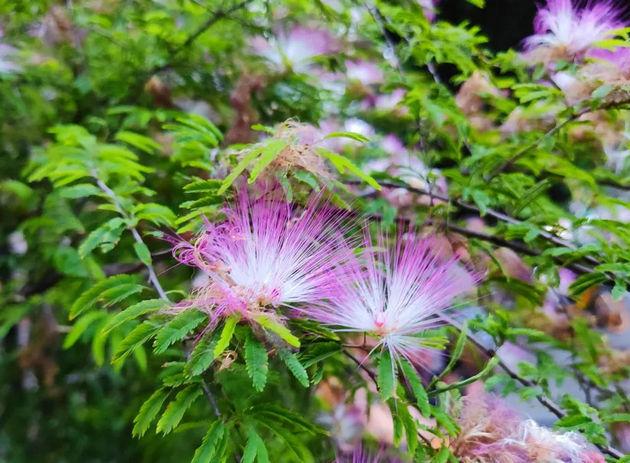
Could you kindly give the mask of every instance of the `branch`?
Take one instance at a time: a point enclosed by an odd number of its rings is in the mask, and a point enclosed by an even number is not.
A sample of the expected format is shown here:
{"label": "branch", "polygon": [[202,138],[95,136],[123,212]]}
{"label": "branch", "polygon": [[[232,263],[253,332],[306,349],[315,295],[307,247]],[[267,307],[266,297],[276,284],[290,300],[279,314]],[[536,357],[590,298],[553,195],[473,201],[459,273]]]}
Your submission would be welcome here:
{"label": "branch", "polygon": [[532,149],[538,146],[546,138],[556,133],[569,123],[574,121],[583,115],[593,110],[586,108],[574,114],[562,122],[557,124],[536,140],[523,148],[505,161],[492,171],[486,180],[489,181],[495,177],[500,173],[509,167],[521,157]]}
{"label": "branch", "polygon": [[523,148],[492,171],[487,179],[487,182],[509,167],[522,156],[532,149],[538,146],[546,137],[553,135],[571,122],[575,121],[585,114],[599,110],[614,109],[624,105],[630,103],[630,99],[617,102],[612,101],[612,102],[605,103],[598,107],[591,107],[590,102],[585,102],[588,106],[585,107],[578,111],[562,122],[557,124],[536,140]]}
{"label": "branch", "polygon": [[[114,191],[106,185],[103,181],[98,178],[96,171],[93,171],[93,175],[99,188],[108,196],[118,211],[125,219],[133,221],[135,218],[123,208],[118,197]],[[149,263],[145,265],[149,273],[149,279],[156,290],[161,299],[167,302],[170,302],[158,279],[153,265]],[[130,230],[135,241],[146,246],[141,236],[135,227],[129,227]]]}
{"label": "branch", "polygon": [[171,66],[171,62],[178,54],[191,45],[214,24],[220,20],[229,16],[229,15],[247,5],[252,0],[245,0],[225,10],[222,9],[216,12],[212,15],[193,33],[181,44],[174,48],[170,53],[169,58],[165,64],[154,68],[149,72],[150,76],[154,74],[169,68]]}
{"label": "branch", "polygon": [[[489,216],[507,224],[518,225],[523,225],[525,222],[491,208],[488,208],[483,215],[478,207],[473,204],[469,203],[440,194],[413,187],[403,183],[388,181],[380,181],[379,183],[382,187],[391,188],[401,188],[413,193],[440,200],[453,205],[461,210],[471,212],[480,217]],[[520,251],[530,255],[539,255],[539,252],[513,242],[508,241],[498,237],[468,230],[448,224],[448,228],[456,229],[464,234],[488,241]],[[539,230],[539,235],[554,245],[561,247],[565,247],[574,251],[579,250],[578,246],[551,233],[544,230]],[[570,264],[576,268],[579,273],[592,273],[593,269],[577,264]],[[583,259],[587,262],[593,265],[600,265],[601,261],[591,256],[584,256]],[[363,183],[358,180],[348,180],[343,183],[354,185],[359,185]]]}
{"label": "branch", "polygon": [[[123,217],[130,220],[135,220],[132,214],[128,213],[122,206],[118,197],[114,191],[110,188],[101,180],[97,176],[95,171],[92,172],[100,189],[109,197],[116,208]],[[160,283],[154,268],[151,263],[147,264],[145,263],[149,273],[149,279],[161,298],[168,303],[171,303]],[[201,386],[206,397],[213,410],[214,414],[218,417],[221,416],[216,400],[205,380],[202,377]],[[146,246],[141,236],[135,227],[130,227],[130,230],[136,242]]]}

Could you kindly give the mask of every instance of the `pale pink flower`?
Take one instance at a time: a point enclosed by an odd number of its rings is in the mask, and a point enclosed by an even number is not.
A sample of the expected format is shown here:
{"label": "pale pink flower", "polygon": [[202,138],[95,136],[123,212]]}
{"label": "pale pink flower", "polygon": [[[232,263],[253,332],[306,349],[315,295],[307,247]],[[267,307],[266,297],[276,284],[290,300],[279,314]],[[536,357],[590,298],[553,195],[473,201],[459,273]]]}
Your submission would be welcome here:
{"label": "pale pink flower", "polygon": [[451,451],[463,461],[494,463],[553,463],[603,463],[605,459],[580,435],[574,432],[560,433],[539,425],[531,419],[524,419],[497,396],[477,391],[464,397],[459,411],[455,411],[461,431],[459,435],[450,443]]}
{"label": "pale pink flower", "polygon": [[[0,42],[0,74],[5,73],[10,73],[20,68],[16,63],[12,61],[12,57],[17,53],[17,49],[11,46],[4,43]],[[4,33],[0,27],[0,39],[3,37]]]}
{"label": "pale pink flower", "polygon": [[346,61],[347,78],[352,81],[357,81],[366,86],[381,83],[384,77],[382,72],[376,63],[363,60],[358,60],[354,61]]}
{"label": "pale pink flower", "polygon": [[621,19],[622,10],[611,1],[590,2],[586,3],[569,0],[547,0],[546,5],[539,9],[534,21],[534,34],[525,40],[525,45],[529,52],[540,47],[555,51],[554,58],[582,58],[588,50],[600,41],[614,37],[613,30],[626,26]]}
{"label": "pale pink flower", "polygon": [[263,57],[280,70],[290,67],[297,72],[307,72],[316,56],[329,54],[339,50],[338,40],[331,36],[329,30],[298,26],[287,32],[281,32],[275,37],[268,40],[261,36],[255,37],[252,42],[252,47],[255,53]]}
{"label": "pale pink flower", "polygon": [[418,3],[423,10],[426,18],[431,22],[435,20],[437,12],[436,10],[437,4],[439,0],[418,0]]}
{"label": "pale pink flower", "polygon": [[313,196],[304,209],[288,203],[275,191],[268,189],[259,199],[253,199],[243,186],[235,194],[236,198],[232,205],[224,209],[226,220],[216,226],[206,220],[204,231],[194,241],[176,240],[172,253],[181,263],[199,268],[208,275],[208,281],[196,291],[194,297],[180,304],[182,308],[195,307],[208,313],[213,323],[223,315],[237,314],[246,317],[281,307],[294,308],[302,304],[306,307],[318,307],[326,304],[326,299],[338,292],[340,272],[337,268],[347,260],[351,251],[341,232],[346,217],[344,213],[327,207],[321,202],[321,196]]}
{"label": "pale pink flower", "polygon": [[428,330],[441,326],[443,322],[437,316],[453,307],[454,299],[472,289],[474,280],[459,278],[457,258],[443,259],[434,253],[434,241],[430,238],[419,239],[410,229],[407,233],[400,232],[395,240],[380,234],[375,248],[366,232],[363,255],[352,266],[348,266],[345,283],[341,291],[333,295],[330,304],[317,306],[306,315],[334,327],[339,331],[364,333],[375,339],[375,348],[386,348],[394,357],[403,357],[417,364],[422,364],[427,349],[431,349],[421,335]]}

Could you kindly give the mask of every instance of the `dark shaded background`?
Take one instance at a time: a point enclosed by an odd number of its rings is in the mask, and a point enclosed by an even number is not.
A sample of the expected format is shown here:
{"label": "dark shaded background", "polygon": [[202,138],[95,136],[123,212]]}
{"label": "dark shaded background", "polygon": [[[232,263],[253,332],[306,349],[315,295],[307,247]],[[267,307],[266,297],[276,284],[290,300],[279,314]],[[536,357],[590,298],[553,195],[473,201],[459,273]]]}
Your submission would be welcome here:
{"label": "dark shaded background", "polygon": [[486,6],[482,9],[478,8],[464,0],[441,0],[438,6],[440,11],[440,18],[456,24],[465,21],[480,26],[484,34],[488,39],[489,47],[495,51],[507,49],[511,47],[519,49],[522,40],[533,32],[533,19],[535,15],[537,2],[530,0],[486,0]]}

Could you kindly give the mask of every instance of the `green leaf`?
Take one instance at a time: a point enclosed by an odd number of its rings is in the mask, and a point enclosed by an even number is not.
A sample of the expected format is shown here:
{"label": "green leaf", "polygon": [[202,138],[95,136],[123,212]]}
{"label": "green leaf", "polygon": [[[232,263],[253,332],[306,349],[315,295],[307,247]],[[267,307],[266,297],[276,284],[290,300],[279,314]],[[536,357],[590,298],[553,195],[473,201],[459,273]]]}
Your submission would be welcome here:
{"label": "green leaf", "polygon": [[211,335],[205,334],[195,346],[185,367],[185,373],[190,376],[196,376],[201,374],[209,368],[215,358],[214,352],[218,339],[217,333],[212,333]]}
{"label": "green leaf", "polygon": [[460,388],[479,380],[491,373],[494,368],[498,364],[500,359],[497,357],[492,357],[481,371],[475,375],[458,382],[449,384],[444,387],[430,392],[430,395],[438,395],[450,390]]}
{"label": "green leaf", "polygon": [[451,355],[448,363],[444,369],[431,381],[431,385],[435,384],[440,378],[442,378],[450,372],[457,362],[461,356],[467,340],[468,322],[465,322],[461,330],[457,340],[456,345]]}
{"label": "green leaf", "polygon": [[288,328],[281,324],[273,320],[269,316],[262,314],[253,317],[256,322],[265,328],[273,332],[279,336],[290,345],[299,348],[300,346],[300,342],[298,338],[292,334]]}
{"label": "green leaf", "polygon": [[353,132],[333,132],[326,135],[323,139],[338,138],[346,138],[354,140],[363,143],[369,142],[369,138],[359,133]]}
{"label": "green leaf", "polygon": [[162,407],[162,406],[169,394],[169,390],[162,388],[154,392],[143,404],[140,409],[138,414],[134,419],[134,425],[132,433],[134,437],[142,437],[149,428],[152,422],[154,421]]}
{"label": "green leaf", "polygon": [[92,251],[97,247],[100,246],[105,250],[111,250],[118,242],[122,233],[125,228],[125,221],[121,218],[117,217],[111,219],[90,233],[81,243],[78,248],[79,256],[83,259]]}
{"label": "green leaf", "polygon": [[223,438],[226,431],[225,425],[220,421],[215,421],[210,427],[204,437],[201,446],[196,449],[191,463],[215,463],[219,460],[214,458],[216,453],[217,447],[219,443]]}
{"label": "green leaf", "polygon": [[228,347],[234,333],[238,320],[235,316],[232,316],[227,319],[225,323],[219,339],[216,346],[214,350],[214,358],[219,357]]}
{"label": "green leaf", "polygon": [[58,189],[58,191],[61,197],[69,199],[75,199],[82,198],[90,196],[96,196],[102,194],[102,192],[99,188],[94,185],[88,183],[84,183]]}
{"label": "green leaf", "polygon": [[119,344],[116,351],[113,356],[112,363],[117,363],[121,362],[137,348],[154,336],[161,326],[145,321],[134,328]]}
{"label": "green leaf", "polygon": [[208,318],[205,314],[195,309],[188,309],[177,315],[168,323],[160,329],[156,336],[154,343],[154,352],[157,354],[163,353],[172,344],[182,339],[190,332],[194,329],[203,321]]}
{"label": "green leaf", "polygon": [[157,432],[162,432],[163,434],[167,434],[173,430],[179,423],[188,409],[203,392],[200,386],[195,384],[196,385],[190,385],[178,392],[174,400],[170,402],[161,418],[158,422],[156,428]]}
{"label": "green leaf", "polygon": [[121,285],[134,284],[135,280],[130,275],[123,274],[119,275],[116,275],[100,281],[86,291],[78,298],[76,300],[71,307],[69,317],[71,319],[86,311],[94,308],[104,292]]}
{"label": "green leaf", "polygon": [[259,416],[261,415],[267,418],[260,421],[262,422],[274,421],[277,423],[282,423],[292,429],[298,431],[303,431],[310,434],[327,436],[329,433],[325,430],[307,420],[300,414],[278,405],[272,404],[265,404],[257,407],[254,413]]}
{"label": "green leaf", "polygon": [[432,405],[431,408],[431,413],[435,418],[438,424],[444,428],[451,436],[455,437],[458,433],[458,427],[456,421],[447,414],[440,408]]}
{"label": "green leaf", "polygon": [[64,340],[63,347],[65,349],[67,349],[74,345],[91,324],[103,318],[107,315],[105,312],[98,311],[94,311],[86,314],[81,317],[75,322],[70,331],[66,336]]}
{"label": "green leaf", "polygon": [[614,85],[602,85],[597,88],[591,93],[591,98],[597,100],[605,98],[615,87]]}
{"label": "green leaf", "polygon": [[319,191],[321,188],[318,183],[316,177],[308,172],[304,171],[294,171],[292,174],[293,177],[302,182],[310,186],[314,191]]}
{"label": "green leaf", "polygon": [[347,158],[324,148],[318,148],[317,150],[320,154],[331,162],[340,174],[344,174],[346,170],[347,170],[353,173],[377,190],[381,190],[380,184],[372,177],[364,172]]}
{"label": "green leaf", "polygon": [[161,150],[161,145],[152,139],[143,135],[138,134],[133,132],[124,131],[120,131],[116,133],[114,138],[118,141],[122,141],[149,154],[153,154],[157,151]]}
{"label": "green leaf", "polygon": [[133,247],[136,254],[142,263],[149,267],[152,263],[152,260],[150,251],[144,242],[134,242]]}
{"label": "green leaf", "polygon": [[430,411],[428,395],[422,383],[422,382],[415,369],[406,359],[401,359],[400,363],[403,373],[413,392],[416,399],[419,410],[424,417],[429,417]]}
{"label": "green leaf", "polygon": [[258,463],[269,463],[269,456],[263,440],[256,432],[254,428],[250,427],[248,431],[248,440],[243,453],[243,457],[240,463],[253,463],[257,456]]}
{"label": "green leaf", "polygon": [[433,457],[432,462],[433,463],[446,463],[448,460],[450,453],[448,446],[444,445],[442,445],[442,446],[435,456]]}
{"label": "green leaf", "polygon": [[626,283],[623,279],[619,278],[615,278],[615,284],[611,292],[611,296],[612,296],[614,300],[619,301],[624,297],[627,291],[627,287]]}
{"label": "green leaf", "polygon": [[261,147],[253,147],[250,152],[246,154],[233,169],[231,173],[225,178],[221,186],[217,192],[220,195],[224,193],[232,184],[236,179],[247,167],[261,152]]}
{"label": "green leaf", "polygon": [[135,206],[133,210],[135,217],[139,220],[146,220],[157,225],[173,226],[176,220],[175,214],[167,207],[163,205],[155,203],[143,203]]}
{"label": "green leaf", "polygon": [[255,181],[262,172],[288,145],[284,140],[270,140],[262,149],[260,158],[255,163],[248,179],[248,183],[251,184]]}
{"label": "green leaf", "polygon": [[154,312],[166,307],[166,302],[161,299],[149,299],[135,304],[120,312],[111,318],[103,328],[103,333],[108,333],[117,328],[128,321],[133,320],[143,315]]}
{"label": "green leaf", "polygon": [[305,368],[300,362],[297,356],[292,352],[287,349],[283,348],[279,348],[278,351],[280,357],[291,372],[300,383],[305,387],[309,387],[310,383],[309,379],[308,374]]}
{"label": "green leaf", "polygon": [[596,272],[598,273],[590,273],[582,275],[575,280],[569,287],[569,291],[571,295],[578,295],[582,293],[593,286],[598,285],[608,280],[608,277],[603,273]]}
{"label": "green leaf", "polygon": [[384,348],[379,357],[378,374],[378,382],[379,390],[383,401],[385,401],[393,396],[395,388],[396,378],[396,370],[392,354]]}
{"label": "green leaf", "polygon": [[136,283],[123,283],[115,287],[106,290],[102,293],[100,298],[102,301],[105,308],[111,307],[117,303],[121,302],[132,295],[136,294],[144,290],[145,287]]}
{"label": "green leaf", "polygon": [[264,390],[267,380],[268,364],[267,351],[261,342],[253,336],[251,332],[249,332],[245,341],[245,358],[247,371],[249,376],[252,380],[253,385],[256,390],[260,392]]}

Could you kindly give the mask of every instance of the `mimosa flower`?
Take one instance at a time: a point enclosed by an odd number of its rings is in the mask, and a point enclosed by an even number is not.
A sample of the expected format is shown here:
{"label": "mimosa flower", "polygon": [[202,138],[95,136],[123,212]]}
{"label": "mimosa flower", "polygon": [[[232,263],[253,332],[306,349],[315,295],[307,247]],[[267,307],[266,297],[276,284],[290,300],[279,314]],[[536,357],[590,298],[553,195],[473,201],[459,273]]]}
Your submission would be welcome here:
{"label": "mimosa flower", "polygon": [[474,278],[462,278],[456,258],[444,259],[435,254],[433,240],[429,238],[419,239],[410,229],[408,233],[399,233],[396,240],[384,235],[379,236],[377,247],[373,247],[370,238],[366,233],[363,258],[346,268],[346,285],[332,297],[330,304],[317,306],[306,315],[334,327],[339,331],[365,333],[376,340],[375,348],[386,348],[394,357],[403,357],[417,364],[422,364],[428,350],[433,348],[422,335],[427,331],[441,326],[444,322],[436,316],[453,307],[455,299],[474,287]]}
{"label": "mimosa flower", "polygon": [[450,450],[463,462],[510,463],[530,463],[537,462],[560,463],[604,463],[604,458],[580,435],[574,432],[560,433],[539,425],[530,419],[524,419],[497,396],[480,392],[472,392],[463,399],[458,415],[458,421],[461,431],[457,438],[450,443]]}
{"label": "mimosa flower", "polygon": [[203,232],[191,242],[180,240],[175,243],[173,254],[181,263],[199,268],[208,275],[208,282],[196,290],[194,297],[180,304],[180,307],[195,307],[207,312],[213,322],[223,315],[238,314],[247,317],[265,312],[274,315],[274,309],[282,307],[294,308],[302,304],[306,307],[318,307],[326,304],[325,300],[338,292],[340,271],[337,267],[343,265],[352,252],[340,231],[346,214],[322,205],[321,196],[314,196],[304,208],[293,205],[277,195],[277,191],[268,190],[258,199],[253,199],[244,187],[235,193],[235,201],[224,210],[226,220],[216,226],[207,221]]}
{"label": "mimosa flower", "polygon": [[255,37],[252,43],[252,47],[255,53],[265,58],[279,70],[283,70],[288,67],[299,73],[309,72],[315,56],[330,54],[338,51],[339,47],[334,37],[325,29],[316,29],[298,26],[286,33],[279,33],[276,38],[268,40],[261,36]]}
{"label": "mimosa flower", "polygon": [[552,58],[564,59],[582,58],[587,51],[597,42],[614,37],[613,30],[626,26],[620,18],[622,11],[611,1],[590,2],[586,3],[569,0],[547,0],[546,5],[539,9],[534,21],[534,34],[525,41],[526,48],[531,51],[543,48],[550,52]]}

